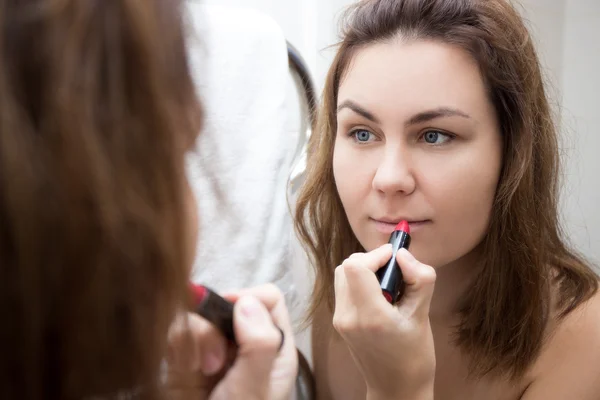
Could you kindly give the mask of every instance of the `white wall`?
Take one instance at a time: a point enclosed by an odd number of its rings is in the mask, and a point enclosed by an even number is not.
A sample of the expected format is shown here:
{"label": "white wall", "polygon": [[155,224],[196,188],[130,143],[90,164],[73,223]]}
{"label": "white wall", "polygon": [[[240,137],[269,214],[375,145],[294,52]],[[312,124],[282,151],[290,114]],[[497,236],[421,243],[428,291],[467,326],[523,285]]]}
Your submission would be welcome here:
{"label": "white wall", "polygon": [[563,102],[563,124],[566,137],[570,139],[571,151],[568,162],[567,177],[569,195],[565,197],[564,215],[573,241],[584,253],[600,264],[600,76],[600,0],[566,0],[565,5],[565,22],[563,36],[563,59],[561,75]]}
{"label": "white wall", "polygon": [[600,135],[597,130],[600,125],[600,25],[600,0],[524,0],[523,4],[530,23],[530,27],[538,44],[551,86],[551,93],[560,114],[563,151],[563,174],[562,215],[565,227],[572,243],[595,263],[600,265],[600,199],[600,158],[596,154],[600,149]]}
{"label": "white wall", "polygon": [[[600,177],[600,142],[600,0],[521,0],[523,11],[529,21],[551,84],[551,92],[562,122],[565,166],[565,181],[563,201],[563,217],[568,234],[575,245],[596,263],[600,265]],[[334,52],[325,48],[336,42],[339,15],[344,7],[354,1],[348,0],[202,0],[202,2],[255,8],[273,17],[281,26],[286,36],[302,53],[314,77],[318,88],[322,87],[325,75]]]}

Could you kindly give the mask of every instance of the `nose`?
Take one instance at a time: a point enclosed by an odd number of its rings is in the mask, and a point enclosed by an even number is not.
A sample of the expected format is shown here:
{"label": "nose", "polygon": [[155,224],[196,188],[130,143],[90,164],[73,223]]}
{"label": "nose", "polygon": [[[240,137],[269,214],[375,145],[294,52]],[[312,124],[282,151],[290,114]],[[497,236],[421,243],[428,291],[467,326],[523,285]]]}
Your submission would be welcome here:
{"label": "nose", "polygon": [[410,163],[410,156],[404,151],[400,151],[397,149],[387,149],[380,162],[372,182],[373,189],[381,193],[390,195],[400,193],[407,195],[411,193],[415,190],[416,183]]}

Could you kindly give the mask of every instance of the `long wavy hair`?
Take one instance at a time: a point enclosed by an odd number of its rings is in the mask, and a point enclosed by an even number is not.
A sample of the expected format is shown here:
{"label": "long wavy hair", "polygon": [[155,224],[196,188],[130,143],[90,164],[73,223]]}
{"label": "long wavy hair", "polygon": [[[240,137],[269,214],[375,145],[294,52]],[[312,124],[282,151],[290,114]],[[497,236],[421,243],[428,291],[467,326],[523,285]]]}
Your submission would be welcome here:
{"label": "long wavy hair", "polygon": [[597,278],[590,266],[567,245],[559,223],[558,206],[559,149],[557,131],[543,82],[540,64],[529,33],[516,9],[506,0],[363,0],[352,6],[346,16],[341,42],[326,80],[316,128],[309,142],[307,178],[298,199],[295,214],[296,228],[309,253],[316,272],[315,286],[309,310],[309,321],[324,300],[331,310],[334,299],[334,268],[353,252],[364,251],[351,229],[335,187],[332,164],[336,127],[336,104],[340,83],[355,53],[366,46],[398,37],[410,40],[435,40],[462,48],[477,61],[488,89],[489,97],[499,117],[503,141],[503,163],[488,232],[482,244],[484,267],[460,302],[460,323],[456,330],[456,344],[470,355],[472,376],[481,376],[491,373],[519,378],[540,353],[551,308],[551,290],[557,290],[558,317],[565,316],[597,291]]}
{"label": "long wavy hair", "polygon": [[115,398],[124,391],[149,399],[159,398],[159,367],[166,348],[166,332],[176,310],[186,301],[186,284],[191,263],[185,206],[187,185],[184,168],[184,155],[192,145],[201,126],[201,110],[189,72],[185,48],[181,4],[179,0],[0,0],[0,322],[0,399],[56,399]]}

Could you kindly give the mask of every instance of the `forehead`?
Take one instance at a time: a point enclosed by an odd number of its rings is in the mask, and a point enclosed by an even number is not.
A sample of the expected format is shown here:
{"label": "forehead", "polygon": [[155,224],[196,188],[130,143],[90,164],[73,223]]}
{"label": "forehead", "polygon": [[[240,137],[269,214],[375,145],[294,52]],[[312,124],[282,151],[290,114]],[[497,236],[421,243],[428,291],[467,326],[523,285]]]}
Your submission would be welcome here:
{"label": "forehead", "polygon": [[356,51],[341,82],[338,94],[338,103],[348,99],[356,100],[366,107],[383,111],[387,108],[393,110],[396,115],[400,109],[412,114],[426,108],[443,106],[461,109],[475,116],[480,113],[490,112],[490,106],[485,85],[476,62],[467,52],[458,47],[439,42],[422,40],[406,41],[395,39],[387,42],[369,45]]}

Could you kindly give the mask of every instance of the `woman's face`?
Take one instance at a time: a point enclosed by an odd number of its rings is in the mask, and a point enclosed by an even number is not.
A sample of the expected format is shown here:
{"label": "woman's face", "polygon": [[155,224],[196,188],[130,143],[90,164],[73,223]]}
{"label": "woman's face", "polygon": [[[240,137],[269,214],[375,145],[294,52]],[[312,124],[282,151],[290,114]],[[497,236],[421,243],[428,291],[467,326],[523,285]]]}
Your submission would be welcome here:
{"label": "woman's face", "polygon": [[409,220],[412,236],[411,252],[422,262],[438,267],[448,264],[470,253],[482,240],[487,230],[501,167],[502,141],[498,122],[476,62],[462,49],[434,41],[395,41],[373,44],[357,51],[341,83],[338,94],[337,115],[337,129],[333,159],[333,167],[336,186],[352,230],[367,252],[387,242],[396,224],[403,219]]}

